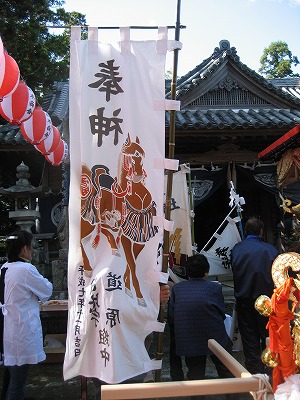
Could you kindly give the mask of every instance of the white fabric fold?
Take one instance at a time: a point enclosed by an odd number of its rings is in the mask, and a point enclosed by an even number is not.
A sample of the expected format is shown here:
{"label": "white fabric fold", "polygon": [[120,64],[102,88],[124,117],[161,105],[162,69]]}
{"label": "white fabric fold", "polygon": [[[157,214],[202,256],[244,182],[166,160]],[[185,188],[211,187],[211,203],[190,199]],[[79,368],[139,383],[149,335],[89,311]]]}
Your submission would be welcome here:
{"label": "white fabric fold", "polygon": [[181,50],[183,45],[182,42],[174,40],[169,40],[168,43],[168,51],[174,51],[176,49]]}
{"label": "white fabric fold", "polygon": [[98,41],[98,28],[96,27],[88,27],[88,40],[91,41]]}
{"label": "white fabric fold", "polygon": [[166,231],[171,232],[173,229],[174,225],[174,221],[167,220],[162,216],[153,216],[153,221],[154,225],[160,228],[163,227]]}
{"label": "white fabric fold", "polygon": [[233,218],[229,216],[225,219],[230,223],[234,223],[233,224],[240,222],[241,220],[240,216],[237,216]]}
{"label": "white fabric fold", "polygon": [[160,270],[159,275],[160,275],[159,282],[162,283],[166,284],[168,283],[169,273],[170,272],[165,273],[167,272],[161,272]]}
{"label": "white fabric fold", "polygon": [[128,27],[120,27],[120,42],[121,52],[122,54],[130,52],[131,47],[130,38],[130,28]]}
{"label": "white fabric fold", "polygon": [[2,310],[2,314],[5,315],[7,315],[7,309],[5,308],[5,304],[2,304],[0,301],[0,309]]}
{"label": "white fabric fold", "polygon": [[155,160],[154,158],[154,168],[157,169],[163,169],[177,171],[178,169],[179,164],[179,160],[174,159],[160,158],[161,159],[156,158]]}
{"label": "white fabric fold", "polygon": [[164,219],[164,229],[169,232],[172,232],[173,230],[174,225],[174,221],[169,221],[171,220]]}
{"label": "white fabric fold", "polygon": [[159,27],[158,30],[157,50],[157,53],[160,54],[164,54],[167,52],[168,48],[168,31],[167,27]]}
{"label": "white fabric fold", "polygon": [[157,370],[162,368],[162,360],[156,360],[154,359],[144,363],[144,366],[145,372],[152,370]]}
{"label": "white fabric fold", "polygon": [[145,330],[147,331],[150,330],[154,332],[164,332],[165,326],[166,325],[165,322],[153,321],[147,321],[145,326]]}
{"label": "white fabric fold", "polygon": [[153,102],[153,106],[154,110],[165,110],[169,111],[170,110],[179,111],[180,109],[181,102],[178,100],[172,100],[168,99],[162,100],[156,100],[156,98]]}

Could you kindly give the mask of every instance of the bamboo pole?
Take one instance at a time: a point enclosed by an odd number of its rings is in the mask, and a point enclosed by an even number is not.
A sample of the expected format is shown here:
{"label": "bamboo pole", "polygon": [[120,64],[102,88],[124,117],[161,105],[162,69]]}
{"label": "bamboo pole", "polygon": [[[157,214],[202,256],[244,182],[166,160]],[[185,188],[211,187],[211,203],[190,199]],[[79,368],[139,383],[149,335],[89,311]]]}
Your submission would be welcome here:
{"label": "bamboo pole", "polygon": [[114,400],[166,398],[171,398],[201,395],[209,395],[252,392],[265,391],[266,397],[263,397],[270,400],[274,398],[271,388],[263,382],[259,376],[254,377],[233,357],[218,343],[213,339],[208,339],[208,346],[211,350],[233,374],[236,378],[184,381],[156,383],[127,384],[109,385],[103,385],[101,389],[101,400]]}
{"label": "bamboo pole", "polygon": [[208,241],[203,247],[201,251],[205,251],[205,249],[213,239],[218,232],[226,221],[227,219],[231,214],[237,207],[237,204],[234,205],[234,206],[226,216],[222,222],[215,231],[211,237]]}
{"label": "bamboo pole", "polygon": [[[280,212],[280,247],[281,253],[284,253],[286,251],[285,244],[285,231],[284,216],[285,212],[283,208],[284,207],[281,207]],[[283,202],[284,200],[283,193],[283,189],[281,188],[279,188],[279,192],[281,196],[280,196]]]}
{"label": "bamboo pole", "polygon": [[208,342],[208,346],[209,348],[220,360],[230,371],[235,377],[251,377],[251,373],[246,369],[231,355],[217,342],[213,339],[209,339]]}
{"label": "bamboo pole", "polygon": [[[166,220],[170,220],[171,208],[171,202],[173,178],[173,171],[168,169],[167,176],[166,201],[165,204],[165,216]],[[169,159],[174,159],[175,149],[175,125],[176,111],[171,109],[170,114],[169,143]],[[169,242],[169,232],[165,230],[163,237],[163,247],[162,270],[165,274],[168,270],[169,254],[170,243]],[[179,49],[175,49],[174,51],[172,80],[171,87],[171,100],[176,100],[176,95],[177,71],[178,65],[178,57]],[[180,14],[181,0],[177,0],[177,10],[175,32],[175,40],[179,42],[180,34]],[[158,341],[156,357],[157,361],[162,359],[163,345],[163,332],[158,333]],[[165,304],[161,303],[160,307],[159,318],[160,323],[164,321],[164,316]],[[155,370],[155,381],[161,381],[161,370]]]}
{"label": "bamboo pole", "polygon": [[[194,200],[192,184],[191,179],[191,169],[189,164],[188,163],[189,169],[188,183],[189,185],[189,200],[191,215],[191,232],[192,244],[194,248],[195,246],[195,237],[194,220],[195,216],[194,215]],[[195,253],[195,251],[192,252]]]}
{"label": "bamboo pole", "polygon": [[220,394],[238,393],[257,392],[259,389],[259,379],[251,376],[246,378],[238,378],[216,379],[188,381],[166,382],[143,383],[131,384],[103,385],[101,389],[101,400],[149,399],[162,398],[170,398],[194,396]]}

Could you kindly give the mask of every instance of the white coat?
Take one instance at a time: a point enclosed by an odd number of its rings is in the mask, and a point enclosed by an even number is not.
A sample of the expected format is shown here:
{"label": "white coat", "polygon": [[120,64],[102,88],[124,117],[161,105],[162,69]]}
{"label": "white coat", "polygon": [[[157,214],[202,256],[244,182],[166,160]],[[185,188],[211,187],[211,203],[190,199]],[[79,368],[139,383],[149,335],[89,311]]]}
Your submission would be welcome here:
{"label": "white coat", "polygon": [[43,347],[43,340],[42,327],[40,317],[40,312],[39,299],[43,302],[49,299],[52,293],[52,284],[38,272],[35,266],[30,263],[19,261],[8,263],[7,261],[1,268],[7,268],[5,279],[4,304],[2,311],[4,315],[4,332],[3,336],[4,358],[4,365],[8,366],[28,364],[36,364],[46,359],[46,356]]}

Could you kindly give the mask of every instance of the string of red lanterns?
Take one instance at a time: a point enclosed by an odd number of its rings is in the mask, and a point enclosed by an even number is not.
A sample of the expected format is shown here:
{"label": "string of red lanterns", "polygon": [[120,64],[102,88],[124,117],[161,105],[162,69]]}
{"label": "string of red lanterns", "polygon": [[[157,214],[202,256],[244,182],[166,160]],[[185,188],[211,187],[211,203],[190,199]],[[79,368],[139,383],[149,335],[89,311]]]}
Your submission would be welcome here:
{"label": "string of red lanterns", "polygon": [[10,56],[3,49],[3,53],[2,57],[0,56],[1,61],[0,68],[0,100],[12,94],[16,89],[18,85],[20,77],[20,71],[18,65],[14,59]]}
{"label": "string of red lanterns", "polygon": [[44,155],[48,155],[52,153],[56,150],[59,145],[61,141],[60,133],[58,129],[53,124],[52,126],[53,130],[53,134],[52,136],[50,135],[44,140],[38,144],[37,143],[34,147],[40,152]]}
{"label": "string of red lanterns", "polygon": [[16,88],[11,95],[7,96],[3,98],[0,104],[0,115],[5,119],[12,125],[21,125],[22,122],[27,120],[31,117],[36,105],[36,101],[35,96],[32,90],[26,85],[24,81],[20,80]]}
{"label": "string of red lanterns", "polygon": [[40,143],[53,134],[52,122],[50,117],[48,113],[43,110],[41,106],[36,106],[32,114],[30,119],[28,119],[21,123],[20,129],[22,134],[24,138],[32,144],[36,145]]}
{"label": "string of red lanterns", "polygon": [[61,164],[66,158],[68,154],[68,145],[61,137],[59,130],[52,123],[50,116],[40,106],[36,104],[36,99],[33,92],[20,77],[20,71],[17,62],[5,51],[2,40],[0,35],[0,115],[10,123],[10,124],[20,126],[20,131],[23,137],[33,145],[37,151],[44,155],[47,161],[56,166]]}

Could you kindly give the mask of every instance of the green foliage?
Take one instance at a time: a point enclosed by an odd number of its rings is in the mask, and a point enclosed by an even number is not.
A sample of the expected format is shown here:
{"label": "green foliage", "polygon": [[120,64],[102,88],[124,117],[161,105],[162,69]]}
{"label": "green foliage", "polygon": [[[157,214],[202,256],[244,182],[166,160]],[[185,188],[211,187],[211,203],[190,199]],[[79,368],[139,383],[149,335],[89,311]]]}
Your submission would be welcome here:
{"label": "green foliage", "polygon": [[5,49],[17,62],[21,73],[21,77],[34,92],[37,98],[51,89],[54,81],[60,81],[67,80],[69,75],[69,47],[70,29],[49,29],[48,26],[59,26],[86,25],[85,15],[75,12],[67,12],[61,7],[65,1],[53,0],[28,0],[24,1],[16,0],[2,0],[1,4],[0,23],[0,33]]}
{"label": "green foliage", "polygon": [[266,78],[277,78],[292,77],[299,76],[299,74],[293,73],[292,66],[296,66],[300,63],[297,57],[292,54],[288,47],[287,43],[280,41],[275,41],[277,42],[272,42],[268,48],[265,48],[262,56],[260,60],[261,67],[259,68],[259,72],[266,76]]}

